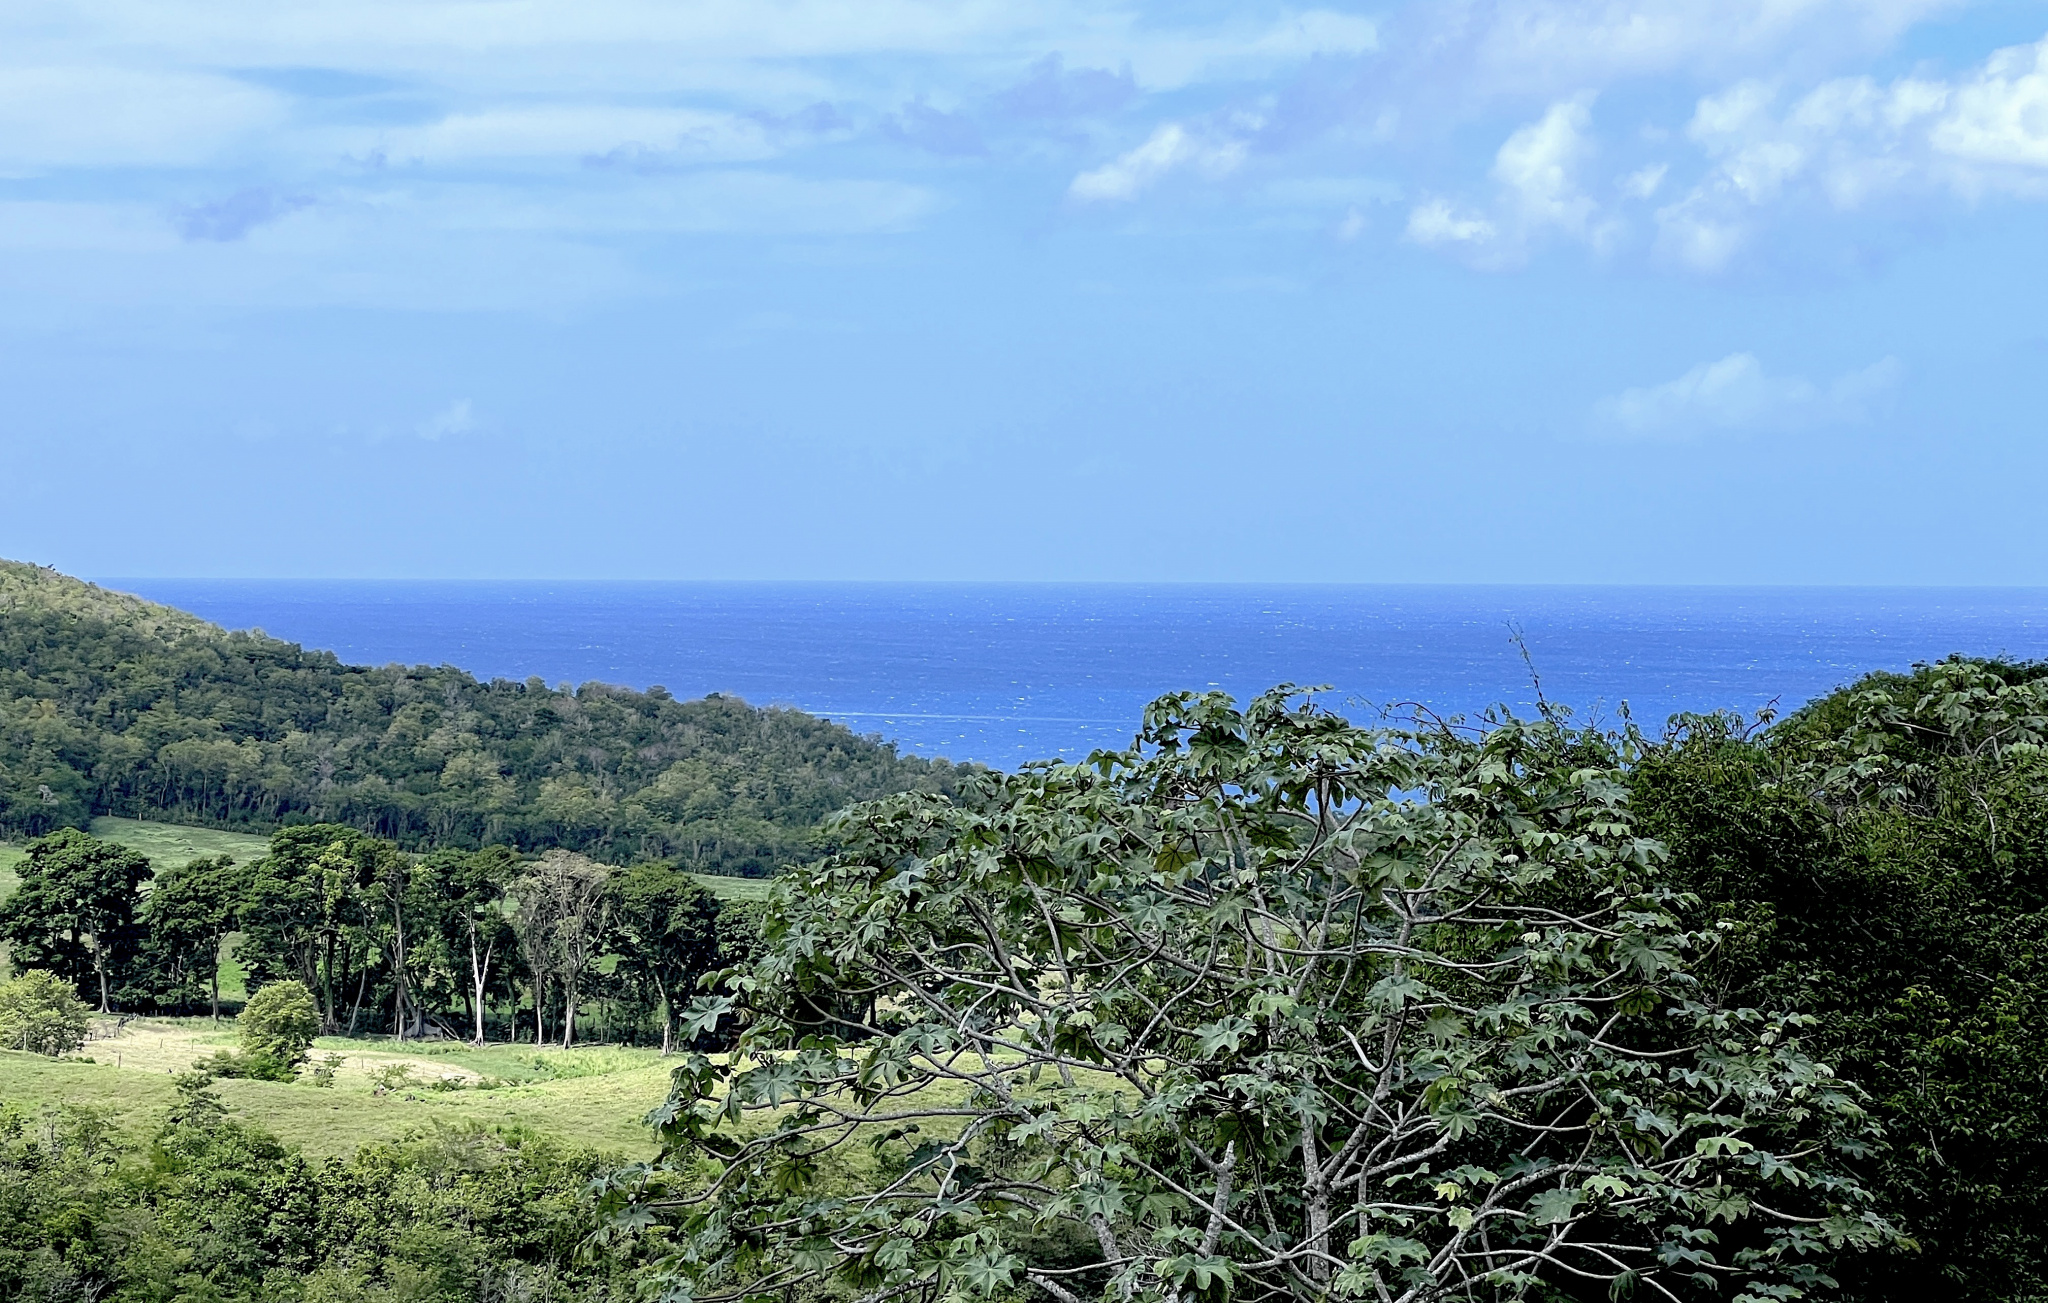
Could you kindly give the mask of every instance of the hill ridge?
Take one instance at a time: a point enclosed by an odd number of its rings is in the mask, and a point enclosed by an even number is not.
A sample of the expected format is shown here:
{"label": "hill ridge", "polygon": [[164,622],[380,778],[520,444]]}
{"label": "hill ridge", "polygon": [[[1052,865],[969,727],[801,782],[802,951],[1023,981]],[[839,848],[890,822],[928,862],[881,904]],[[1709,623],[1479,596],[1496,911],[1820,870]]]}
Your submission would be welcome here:
{"label": "hill ridge", "polygon": [[310,819],[346,822],[414,849],[502,842],[532,850],[561,845],[622,861],[665,857],[697,872],[761,875],[815,850],[820,820],[845,804],[909,788],[950,791],[956,772],[950,764],[897,755],[893,745],[794,710],[755,707],[728,695],[681,701],[664,692],[590,683],[571,690],[475,676],[455,666],[360,666],[256,632],[227,631],[194,615],[26,563],[0,561],[0,837],[21,837],[107,815],[260,831]]}

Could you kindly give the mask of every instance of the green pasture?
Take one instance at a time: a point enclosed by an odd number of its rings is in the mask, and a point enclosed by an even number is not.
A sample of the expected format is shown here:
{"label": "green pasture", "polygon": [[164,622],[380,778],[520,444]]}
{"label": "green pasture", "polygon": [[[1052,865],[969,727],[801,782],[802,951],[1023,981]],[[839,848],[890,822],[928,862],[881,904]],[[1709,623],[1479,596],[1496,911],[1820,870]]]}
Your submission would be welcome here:
{"label": "green pasture", "polygon": [[[528,1045],[415,1042],[331,1037],[315,1044],[314,1061],[338,1057],[333,1086],[223,1079],[216,1088],[236,1113],[315,1156],[346,1154],[364,1142],[390,1140],[425,1127],[468,1123],[528,1127],[569,1141],[637,1158],[651,1155],[651,1138],[641,1119],[666,1096],[670,1068],[653,1049],[594,1046],[566,1050]],[[143,1138],[158,1125],[175,1094],[173,1075],[235,1042],[234,1023],[195,1019],[136,1019],[119,1028],[105,1020],[79,1056],[59,1060],[0,1050],[0,1104],[78,1104],[106,1111],[123,1130]],[[245,864],[267,853],[267,838],[249,834],[104,816],[91,822],[93,835],[142,851],[158,869],[204,856],[228,855]],[[768,880],[692,875],[722,899],[755,902],[768,896]],[[19,884],[14,868],[26,855],[20,843],[0,842],[0,900]],[[222,995],[235,1002],[244,997],[244,974],[231,955],[222,974]],[[0,977],[8,972],[0,946]]]}
{"label": "green pasture", "polygon": [[[410,1132],[467,1123],[526,1128],[631,1158],[652,1157],[652,1141],[642,1119],[666,1096],[672,1060],[663,1062],[657,1050],[595,1047],[566,1050],[507,1045],[424,1044],[334,1037],[315,1043],[313,1063],[336,1058],[333,1086],[223,1079],[215,1087],[232,1112],[313,1156],[345,1155],[363,1143],[396,1139]],[[115,1033],[107,1021],[79,1056],[60,1059],[0,1050],[0,1104],[74,1104],[103,1110],[122,1131],[141,1139],[158,1126],[175,1095],[174,1075],[235,1042],[235,1025],[199,1019],[135,1019]]]}
{"label": "green pasture", "polygon": [[240,863],[249,863],[264,856],[268,850],[267,836],[123,818],[101,817],[93,820],[88,830],[92,835],[141,852],[160,870],[170,865],[181,865],[196,858],[229,855]]}

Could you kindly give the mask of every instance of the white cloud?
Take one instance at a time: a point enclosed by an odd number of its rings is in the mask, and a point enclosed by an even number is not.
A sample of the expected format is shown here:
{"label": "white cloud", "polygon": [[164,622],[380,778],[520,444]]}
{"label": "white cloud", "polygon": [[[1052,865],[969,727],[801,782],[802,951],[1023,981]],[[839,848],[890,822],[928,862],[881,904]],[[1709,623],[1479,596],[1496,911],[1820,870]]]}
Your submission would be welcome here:
{"label": "white cloud", "polygon": [[1652,197],[1660,187],[1669,170],[1668,164],[1658,163],[1643,167],[1619,179],[1618,188],[1625,196],[1640,200],[1646,200]]}
{"label": "white cloud", "polygon": [[1772,84],[1747,80],[1699,100],[1687,134],[1714,161],[1711,170],[1689,192],[1659,211],[1660,240],[1667,254],[1700,270],[1714,271],[1731,261],[1760,228],[1772,207],[1798,203],[1846,214],[1890,198],[1941,194],[1973,201],[1993,193],[2028,198],[2048,197],[2048,41],[1999,51],[1973,72],[1953,82],[1905,77],[1885,84],[1868,77],[1831,78],[1785,104]]}
{"label": "white cloud", "polygon": [[1483,245],[1491,242],[1497,234],[1495,226],[1483,216],[1458,210],[1449,202],[1440,198],[1425,200],[1411,211],[1406,228],[1407,239],[1428,246],[1455,245]]}
{"label": "white cloud", "polygon": [[1799,376],[1769,376],[1753,354],[1741,352],[1695,367],[1672,381],[1648,387],[1627,389],[1595,404],[1596,428],[1614,436],[1647,439],[1685,439],[1713,433],[1796,430],[1821,425],[1858,422],[1867,418],[1874,404],[1898,384],[1901,367],[1890,357],[1821,386]]}
{"label": "white cloud", "polygon": [[1168,123],[1158,127],[1145,142],[1103,166],[1077,175],[1069,186],[1070,197],[1083,202],[1117,202],[1133,200],[1138,194],[1177,171],[1192,171],[1211,180],[1221,178],[1241,166],[1248,149],[1242,139],[1202,137],[1179,123]]}
{"label": "white cloud", "polygon": [[1577,169],[1592,150],[1586,134],[1590,121],[1591,93],[1584,93],[1551,106],[1541,119],[1512,133],[1499,149],[1492,173],[1525,223],[1532,226],[1552,226],[1569,232],[1584,233],[1594,213],[1594,203],[1576,188]]}
{"label": "white cloud", "polygon": [[421,438],[431,441],[472,432],[478,427],[470,399],[459,399],[415,426],[415,433]]}
{"label": "white cloud", "polygon": [[1948,111],[1930,133],[1931,144],[1947,155],[1983,163],[2048,169],[2048,37],[2037,44],[1998,51],[1975,77],[1956,87],[1946,99]]}
{"label": "white cloud", "polygon": [[1614,233],[1615,223],[1601,220],[1599,205],[1579,187],[1579,175],[1596,150],[1590,136],[1592,92],[1584,92],[1551,105],[1542,117],[1513,131],[1498,149],[1490,175],[1498,190],[1493,212],[1468,211],[1441,197],[1427,199],[1410,212],[1406,238],[1424,245],[1463,249],[1478,265],[1499,267],[1516,263],[1547,233],[1556,232],[1600,246]]}

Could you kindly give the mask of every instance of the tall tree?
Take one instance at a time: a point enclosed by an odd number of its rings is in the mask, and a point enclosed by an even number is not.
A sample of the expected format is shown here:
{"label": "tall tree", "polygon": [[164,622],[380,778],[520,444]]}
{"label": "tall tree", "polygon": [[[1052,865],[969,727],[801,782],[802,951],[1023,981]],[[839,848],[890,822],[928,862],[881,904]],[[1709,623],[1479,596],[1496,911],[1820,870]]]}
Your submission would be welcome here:
{"label": "tall tree", "polygon": [[140,853],[68,827],[31,841],[19,870],[20,886],[0,907],[0,934],[14,945],[16,965],[47,968],[80,983],[89,974],[98,992],[99,1012],[112,1011],[112,976],[136,951],[139,939],[136,924],[140,886],[151,878],[151,862]]}
{"label": "tall tree", "polygon": [[[370,893],[381,867],[396,849],[347,825],[321,824],[285,827],[272,836],[269,853],[253,866],[250,894],[241,919],[246,940],[243,951],[254,974],[264,981],[295,977],[314,993],[325,1033],[354,1030],[380,949],[380,915]],[[345,1025],[340,1014],[352,981],[354,999]]]}
{"label": "tall tree", "polygon": [[498,846],[472,852],[440,851],[428,856],[420,866],[423,889],[441,903],[434,916],[439,923],[442,945],[453,962],[466,962],[473,1019],[473,1042],[484,1044],[486,1011],[493,978],[517,942],[505,908],[507,889],[519,867],[518,855],[509,848]]}
{"label": "tall tree", "polygon": [[1659,885],[1660,847],[1635,833],[1609,743],[1546,721],[1497,720],[1475,732],[1367,730],[1275,691],[1240,711],[1222,693],[1162,698],[1132,750],[977,781],[957,802],[910,795],[858,807],[833,829],[840,851],[785,881],[748,980],[696,1007],[686,1030],[743,1011],[752,1022],[724,1063],[692,1055],[657,1116],[672,1166],[623,1174],[607,1198],[623,1230],[647,1224],[642,1199],[677,1210],[672,1293],[701,1302],[821,1291],[886,1301],[1038,1297],[1053,1303],[1378,1300],[1801,1297],[1823,1280],[1820,1254],[1897,1239],[1848,1167],[1873,1130],[1856,1094],[1803,1052],[1797,1013],[1719,1006],[1694,969],[1719,932],[1686,922],[1689,900]]}
{"label": "tall tree", "polygon": [[435,927],[447,907],[428,875],[422,873],[411,859],[388,843],[376,842],[359,857],[366,901],[375,921],[373,930],[382,949],[391,981],[392,1011],[391,1033],[400,1041],[425,1034],[426,1005],[423,995],[424,963],[431,952],[422,950],[421,942],[434,937]]}
{"label": "tall tree", "polygon": [[209,985],[211,1018],[219,1021],[220,975],[227,940],[241,927],[241,918],[254,877],[249,867],[238,866],[230,855],[198,858],[157,875],[142,910],[142,922],[155,952],[190,961],[193,972],[205,974]]}
{"label": "tall tree", "polygon": [[612,944],[619,957],[619,969],[630,979],[653,988],[661,1011],[663,1056],[671,1052],[677,999],[689,999],[700,976],[718,967],[720,901],[686,873],[662,862],[644,862],[613,876],[610,885],[612,904]]}
{"label": "tall tree", "polygon": [[515,886],[522,949],[535,973],[537,1027],[541,1018],[541,994],[550,982],[559,989],[563,1013],[560,1045],[565,1049],[573,1044],[577,1007],[583,979],[603,937],[610,904],[606,886],[613,869],[575,852],[554,849],[526,869]]}

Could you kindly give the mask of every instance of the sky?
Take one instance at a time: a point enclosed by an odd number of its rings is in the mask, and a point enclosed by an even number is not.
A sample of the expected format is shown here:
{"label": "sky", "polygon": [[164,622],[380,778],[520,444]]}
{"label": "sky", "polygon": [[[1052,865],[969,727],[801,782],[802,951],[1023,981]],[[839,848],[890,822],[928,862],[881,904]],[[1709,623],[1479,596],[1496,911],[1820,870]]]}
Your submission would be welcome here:
{"label": "sky", "polygon": [[841,0],[9,0],[0,19],[0,556],[116,576],[1932,584],[2048,584],[2048,2],[1937,0],[1430,0],[1408,5]]}

